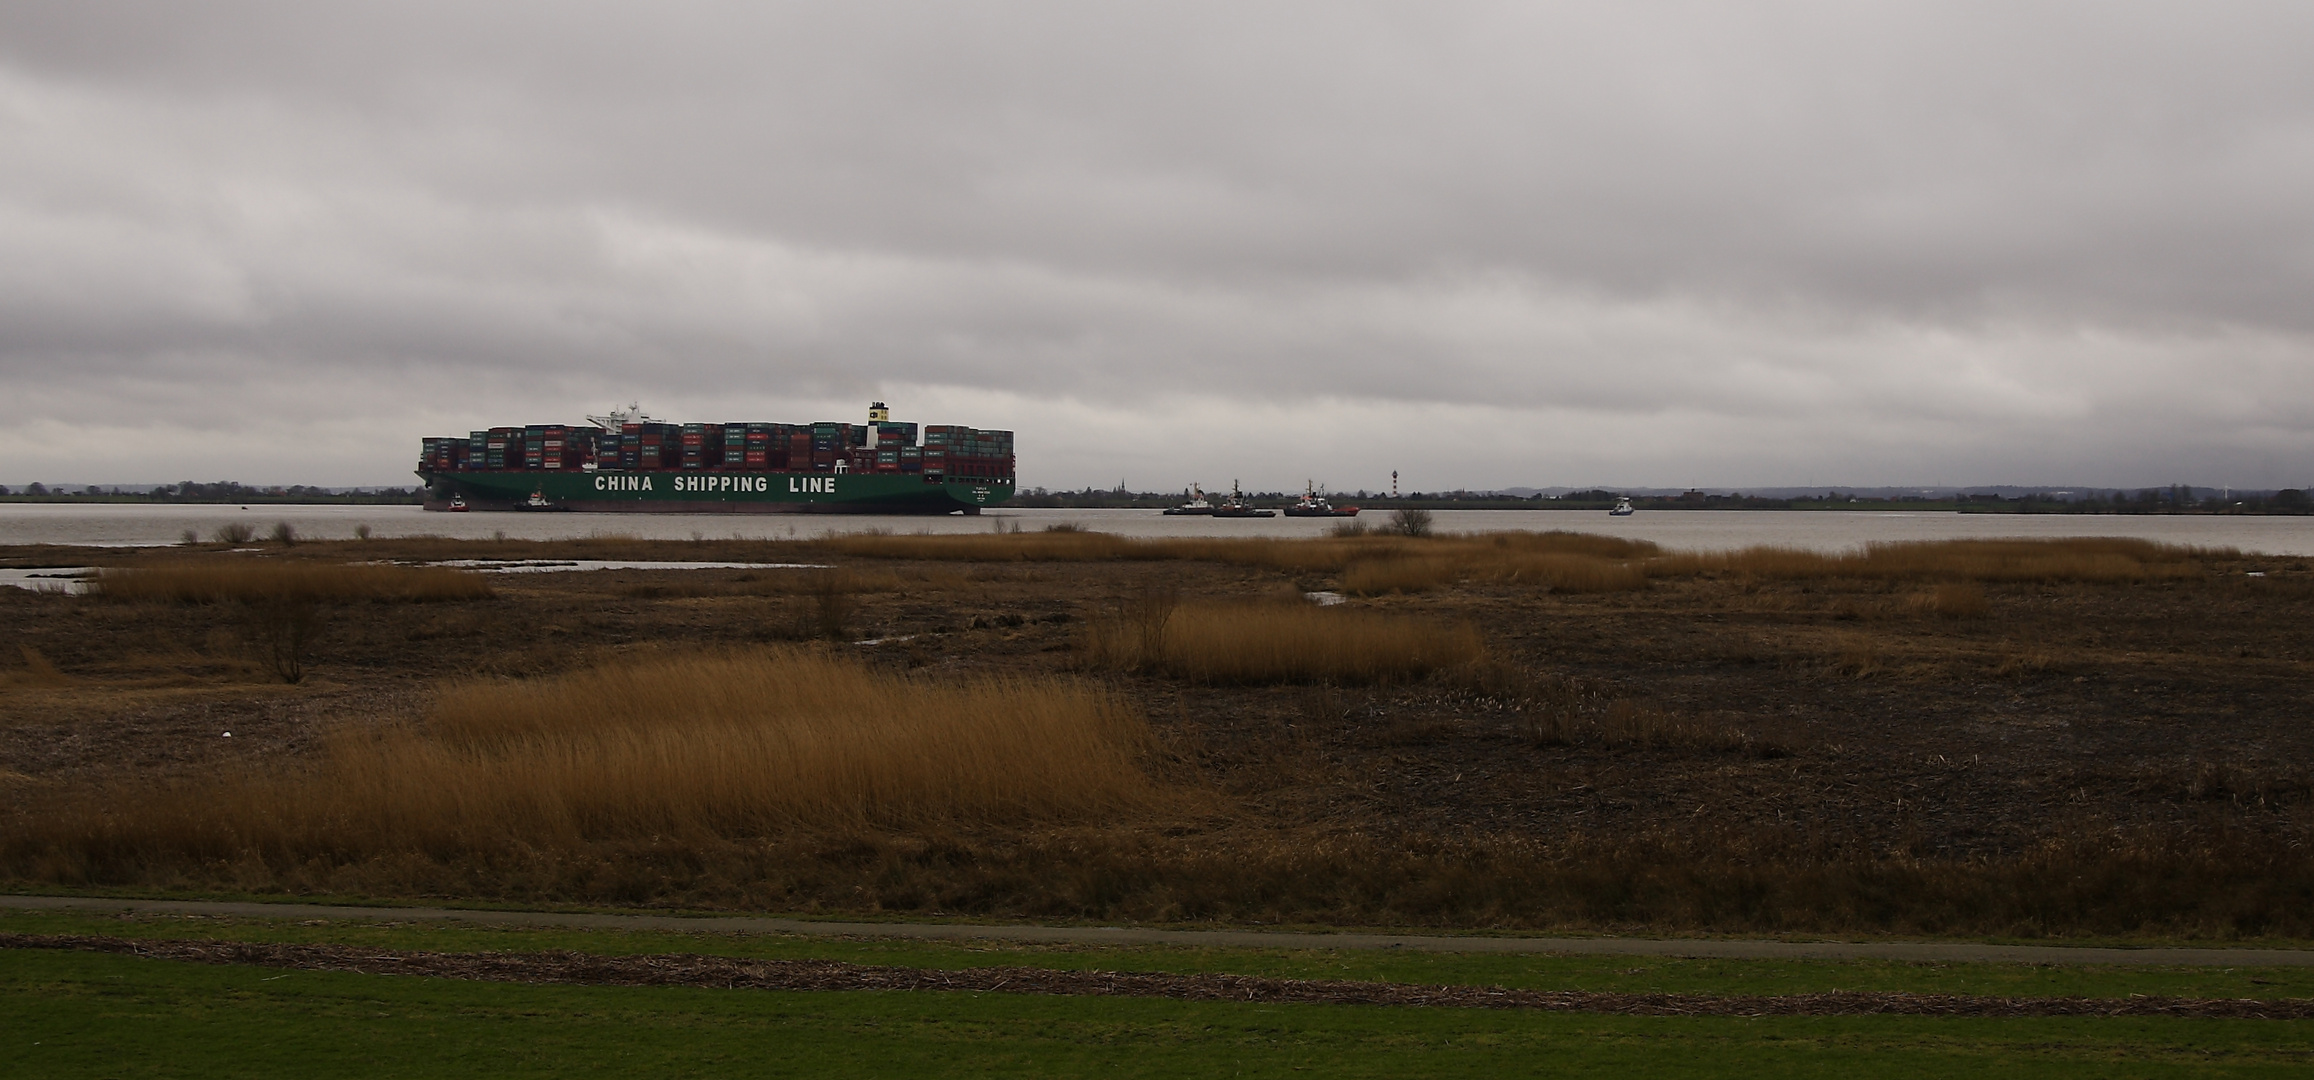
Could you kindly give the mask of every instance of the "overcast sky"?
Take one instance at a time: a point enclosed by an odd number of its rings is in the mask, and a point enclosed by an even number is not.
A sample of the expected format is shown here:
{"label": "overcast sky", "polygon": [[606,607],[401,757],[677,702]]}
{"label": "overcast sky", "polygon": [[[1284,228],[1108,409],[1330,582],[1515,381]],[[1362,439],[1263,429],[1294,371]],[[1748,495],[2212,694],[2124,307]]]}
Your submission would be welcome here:
{"label": "overcast sky", "polygon": [[1024,485],[1358,487],[1549,486],[2024,484],[2305,486],[2314,470],[2314,4],[2290,3],[1327,3],[389,3],[13,3],[0,14],[0,481],[410,483],[419,437],[499,424],[569,421],[629,400],[674,421],[857,419],[879,397],[903,419],[1016,429]]}

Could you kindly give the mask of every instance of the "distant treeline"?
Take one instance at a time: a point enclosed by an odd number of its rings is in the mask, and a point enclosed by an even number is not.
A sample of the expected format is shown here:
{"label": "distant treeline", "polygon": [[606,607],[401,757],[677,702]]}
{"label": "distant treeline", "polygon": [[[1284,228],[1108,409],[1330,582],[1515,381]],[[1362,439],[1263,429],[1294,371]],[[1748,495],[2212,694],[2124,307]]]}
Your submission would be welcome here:
{"label": "distant treeline", "polygon": [[[1828,491],[1821,495],[1777,497],[1692,491],[1676,495],[1633,495],[1602,489],[1556,494],[1513,495],[1494,492],[1415,492],[1396,497],[1359,492],[1328,495],[1337,506],[1355,505],[1365,509],[1521,509],[1606,510],[1628,497],[1638,510],[1891,510],[2039,514],[2191,514],[2314,515],[2314,498],[2299,488],[2268,492],[2232,492],[2221,489],[2176,485],[2132,491],[2027,493],[2023,494],[1873,495]],[[1008,505],[1026,508],[1111,508],[1160,509],[1181,504],[1186,496],[1177,492],[1156,493],[1113,490],[1050,491],[1037,488],[1019,492]],[[1288,506],[1299,493],[1255,492],[1244,497],[1260,506]]]}
{"label": "distant treeline", "polygon": [[301,485],[257,487],[230,481],[203,483],[187,481],[145,489],[90,485],[83,487],[50,486],[36,482],[19,490],[0,484],[0,499],[19,502],[198,503],[341,504],[369,505],[388,504],[411,504],[423,501],[421,488],[337,490]]}

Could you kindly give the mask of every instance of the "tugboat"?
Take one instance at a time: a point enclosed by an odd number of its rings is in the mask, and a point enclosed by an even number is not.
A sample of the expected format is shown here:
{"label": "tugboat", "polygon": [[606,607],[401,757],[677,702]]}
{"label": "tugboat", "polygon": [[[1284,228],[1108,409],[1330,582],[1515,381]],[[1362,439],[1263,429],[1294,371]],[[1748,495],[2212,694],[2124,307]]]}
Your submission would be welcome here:
{"label": "tugboat", "polygon": [[570,507],[553,503],[546,498],[541,487],[520,503],[515,504],[515,509],[519,511],[542,512],[567,512]]}
{"label": "tugboat", "polygon": [[1276,511],[1268,509],[1260,509],[1245,501],[1237,483],[1233,480],[1233,494],[1212,510],[1212,516],[1219,518],[1268,518],[1276,516]]}
{"label": "tugboat", "polygon": [[446,512],[468,512],[469,508],[461,494],[455,494],[445,508]]}
{"label": "tugboat", "polygon": [[1288,517],[1356,517],[1361,509],[1354,506],[1337,508],[1331,505],[1329,501],[1315,492],[1313,484],[1306,486],[1306,492],[1295,504],[1284,509],[1283,514]]}
{"label": "tugboat", "polygon": [[1194,484],[1188,489],[1184,489],[1187,500],[1183,504],[1163,510],[1162,514],[1168,516],[1211,516],[1216,512],[1215,507],[1206,499],[1199,485]]}
{"label": "tugboat", "polygon": [[1629,497],[1618,498],[1617,504],[1609,511],[1609,516],[1631,516],[1636,512]]}

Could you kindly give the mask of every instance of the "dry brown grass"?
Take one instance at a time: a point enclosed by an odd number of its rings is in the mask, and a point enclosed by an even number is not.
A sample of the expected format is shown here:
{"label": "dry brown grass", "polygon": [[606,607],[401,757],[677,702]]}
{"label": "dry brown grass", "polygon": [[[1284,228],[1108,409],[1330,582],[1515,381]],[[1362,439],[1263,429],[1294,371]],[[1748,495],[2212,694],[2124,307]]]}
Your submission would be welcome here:
{"label": "dry brown grass", "polygon": [[1479,572],[1494,580],[1543,586],[1556,593],[1597,593],[1630,591],[1645,588],[1648,582],[1648,574],[1643,564],[1631,561],[1618,561],[1584,554],[1551,552],[1523,552],[1504,556],[1482,566]]}
{"label": "dry brown grass", "polygon": [[74,685],[76,680],[57,669],[49,659],[35,648],[27,645],[19,648],[25,666],[0,671],[0,689],[50,689]]}
{"label": "dry brown grass", "polygon": [[482,575],[446,568],[260,559],[186,561],[104,571],[92,582],[91,593],[112,600],[194,603],[246,602],[287,598],[323,602],[368,601],[422,602],[487,599],[493,594],[489,583]]}
{"label": "dry brown grass", "polygon": [[979,821],[1024,824],[1126,814],[1158,805],[1165,797],[1140,767],[1151,737],[1139,715],[1099,689],[1054,680],[983,680],[947,686],[889,675],[809,650],[769,650],[700,657],[654,657],[541,682],[472,682],[450,688],[421,724],[341,735],[308,772],[255,772],[195,783],[122,789],[18,818],[5,838],[12,857],[99,877],[137,867],[257,857],[269,862],[348,861],[413,853],[440,859],[529,848],[563,849],[603,840],[668,837],[704,842],[813,830]]}
{"label": "dry brown grass", "polygon": [[625,595],[640,598],[752,596],[816,596],[829,591],[851,595],[910,592],[958,588],[967,582],[964,575],[955,571],[911,569],[901,570],[835,567],[823,569],[770,569],[746,571],[728,579],[678,571],[624,589]]}
{"label": "dry brown grass", "polygon": [[1915,612],[1950,619],[1970,619],[1986,617],[1990,610],[1990,603],[1982,587],[1972,582],[1942,584],[1929,591],[1915,594],[1907,598],[1907,606]]}
{"label": "dry brown grass", "polygon": [[1143,551],[1148,543],[1098,532],[1041,532],[1029,533],[943,535],[900,535],[869,533],[832,537],[813,542],[810,547],[831,553],[867,557],[923,560],[993,562],[1018,561],[1067,562],[1167,557]]}
{"label": "dry brown grass", "polygon": [[1457,580],[1463,570],[1462,565],[1451,558],[1391,557],[1351,563],[1341,574],[1342,590],[1351,594],[1368,596],[1395,593],[1419,593]]}
{"label": "dry brown grass", "polygon": [[862,557],[970,561],[1205,561],[1299,573],[1338,573],[1359,564],[1393,560],[1440,561],[1473,573],[1494,564],[1546,553],[1612,560],[1634,560],[1656,555],[1660,549],[1648,542],[1569,532],[1520,533],[1514,532],[1420,538],[1378,533],[1293,539],[1245,538],[1130,538],[1095,532],[1043,532],[1018,534],[918,535],[862,534],[811,542],[813,549]]}
{"label": "dry brown grass", "polygon": [[2123,538],[2071,538],[1872,543],[1855,552],[1832,554],[1785,548],[1759,547],[1730,552],[1680,553],[1651,560],[1646,568],[1652,576],[1665,577],[1712,573],[1772,579],[1851,578],[1887,580],[1953,580],[1987,582],[2081,582],[2110,583],[2200,576],[2204,560],[2239,558],[2233,550],[2194,548]]}
{"label": "dry brown grass", "polygon": [[1126,610],[1091,622],[1081,645],[1085,663],[1096,668],[1157,672],[1206,683],[1243,684],[1317,682],[1368,684],[1398,682],[1477,661],[1485,652],[1478,632],[1469,625],[1339,607],[1323,608],[1298,602],[1173,605],[1167,597],[1153,596]]}

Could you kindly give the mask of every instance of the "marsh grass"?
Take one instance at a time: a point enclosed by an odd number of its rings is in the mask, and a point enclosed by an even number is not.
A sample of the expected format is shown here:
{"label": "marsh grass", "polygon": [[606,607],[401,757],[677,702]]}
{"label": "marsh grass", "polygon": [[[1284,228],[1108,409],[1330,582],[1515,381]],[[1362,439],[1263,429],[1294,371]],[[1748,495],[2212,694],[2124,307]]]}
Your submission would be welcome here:
{"label": "marsh grass", "polygon": [[848,595],[907,592],[960,587],[965,581],[964,575],[952,571],[912,569],[906,571],[850,567],[812,569],[772,569],[746,571],[728,579],[682,571],[669,572],[647,582],[626,586],[622,591],[629,596],[643,599],[742,596],[816,596],[830,590]]}
{"label": "marsh grass", "polygon": [[1351,563],[1341,574],[1342,591],[1356,595],[1369,596],[1396,593],[1416,593],[1426,591],[1455,581],[1464,570],[1463,565],[1452,558],[1389,557]]}
{"label": "marsh grass", "polygon": [[488,599],[492,594],[488,581],[479,574],[447,568],[261,559],[220,559],[105,570],[91,584],[91,593],[104,599],[202,604],[233,602],[336,602],[369,601],[420,602]]}
{"label": "marsh grass", "polygon": [[1089,622],[1080,646],[1083,662],[1091,668],[1159,673],[1203,683],[1250,684],[1323,682],[1346,685],[1383,684],[1413,680],[1434,671],[1474,663],[1485,654],[1479,634],[1469,625],[1409,616],[1290,602],[1173,604],[1170,594],[1154,593],[1122,610]]}
{"label": "marsh grass", "polygon": [[987,679],[944,685],[881,673],[815,651],[782,649],[687,657],[653,657],[547,680],[472,682],[449,687],[421,723],[340,733],[315,765],[302,771],[251,770],[215,779],[115,790],[19,816],[5,837],[12,861],[42,863],[99,879],[155,866],[254,858],[281,865],[413,855],[442,860],[522,849],[573,849],[592,842],[673,838],[704,844],[804,831],[989,822],[1019,825],[1134,815],[1165,800],[1139,764],[1151,745],[1145,724],[1135,712],[1098,689],[1062,681]]}
{"label": "marsh grass", "polygon": [[1557,593],[1602,593],[1632,591],[1645,588],[1649,582],[1645,565],[1632,561],[1621,561],[1575,552],[1523,552],[1499,557],[1481,565],[1476,572],[1494,580],[1519,584],[1539,585]]}
{"label": "marsh grass", "polygon": [[995,562],[1202,561],[1258,568],[1305,576],[1340,575],[1342,591],[1359,595],[1424,592],[1468,579],[1540,586],[1558,592],[1609,592],[1646,588],[1649,578],[1643,562],[1661,553],[1653,543],[1576,532],[1508,532],[1446,536],[1410,536],[1396,530],[1335,529],[1325,536],[1299,539],[1233,538],[1131,538],[1089,531],[932,536],[852,535],[814,542],[821,550],[860,557]]}

